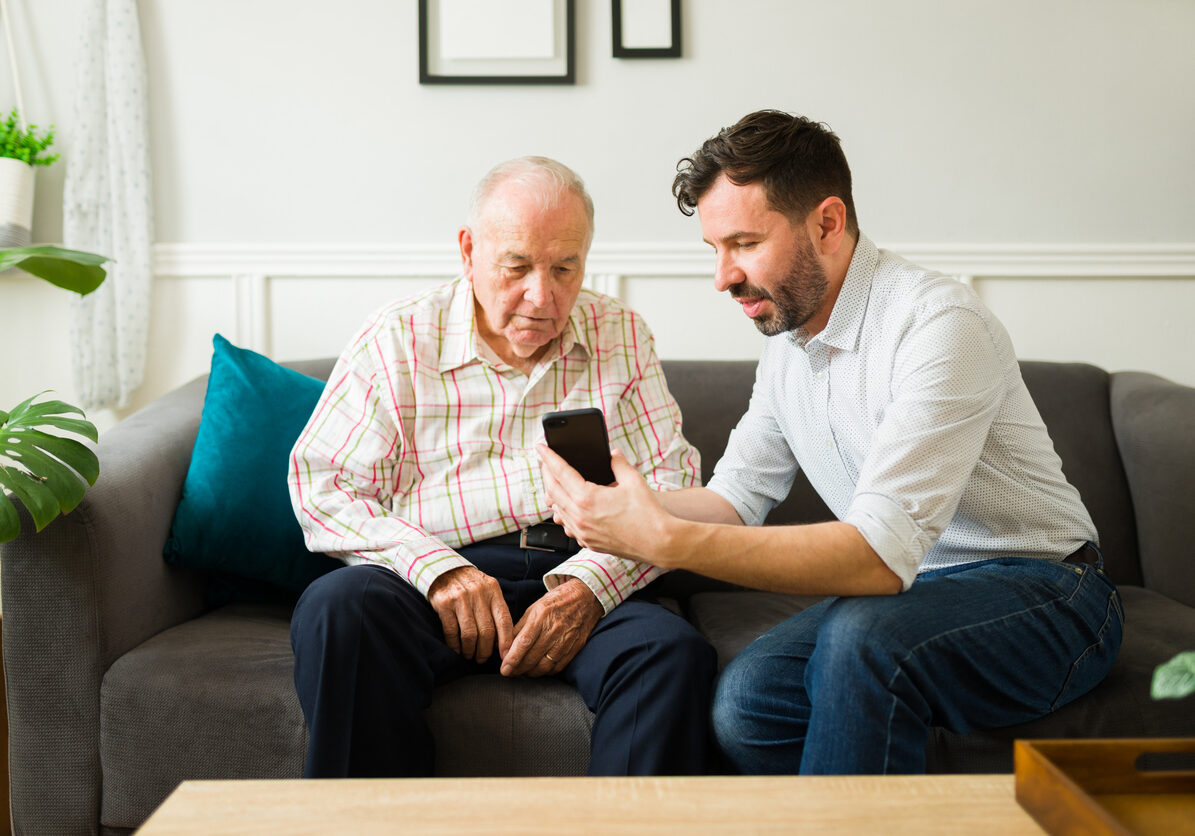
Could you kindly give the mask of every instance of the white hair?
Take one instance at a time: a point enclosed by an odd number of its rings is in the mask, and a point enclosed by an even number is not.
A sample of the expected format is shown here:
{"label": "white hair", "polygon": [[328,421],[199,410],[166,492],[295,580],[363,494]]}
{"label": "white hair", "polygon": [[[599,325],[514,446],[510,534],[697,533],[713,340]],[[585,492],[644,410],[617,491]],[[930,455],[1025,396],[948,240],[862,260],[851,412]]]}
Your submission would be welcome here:
{"label": "white hair", "polygon": [[556,207],[564,193],[570,192],[580,198],[586,211],[591,239],[594,231],[594,204],[580,176],[567,166],[555,160],[540,156],[525,156],[500,163],[490,170],[477,184],[470,203],[468,221],[469,226],[476,227],[486,203],[498,185],[512,182],[524,187],[534,195],[541,209],[546,210]]}

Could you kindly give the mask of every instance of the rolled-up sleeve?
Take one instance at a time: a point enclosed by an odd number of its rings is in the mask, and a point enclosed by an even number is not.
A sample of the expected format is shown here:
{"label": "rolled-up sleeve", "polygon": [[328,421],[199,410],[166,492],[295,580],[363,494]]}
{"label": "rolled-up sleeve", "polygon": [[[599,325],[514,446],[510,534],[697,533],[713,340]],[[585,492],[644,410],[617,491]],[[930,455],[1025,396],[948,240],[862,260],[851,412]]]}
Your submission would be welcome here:
{"label": "rolled-up sleeve", "polygon": [[896,349],[891,397],[862,466],[850,504],[840,519],[855,526],[888,567],[900,577],[906,590],[912,583],[924,558],[953,517],[973,472],[978,465],[990,430],[1004,400],[1006,363],[985,320],[968,308],[951,306],[920,316]]}

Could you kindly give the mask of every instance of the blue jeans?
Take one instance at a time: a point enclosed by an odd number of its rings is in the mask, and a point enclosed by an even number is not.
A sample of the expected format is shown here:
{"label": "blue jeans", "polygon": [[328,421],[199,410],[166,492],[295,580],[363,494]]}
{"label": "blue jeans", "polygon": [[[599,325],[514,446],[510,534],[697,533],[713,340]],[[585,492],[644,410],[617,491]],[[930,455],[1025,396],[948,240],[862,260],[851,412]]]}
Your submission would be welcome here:
{"label": "blue jeans", "polygon": [[829,598],[789,618],[752,643],[727,666],[718,684],[713,715],[716,738],[732,769],[751,774],[872,774],[924,772],[929,728],[936,725],[958,732],[1016,724],[1043,716],[1089,691],[1103,679],[1115,659],[1122,639],[1123,612],[1119,594],[1100,569],[1085,565],[1024,558],[1001,558],[928,572],[897,596]]}

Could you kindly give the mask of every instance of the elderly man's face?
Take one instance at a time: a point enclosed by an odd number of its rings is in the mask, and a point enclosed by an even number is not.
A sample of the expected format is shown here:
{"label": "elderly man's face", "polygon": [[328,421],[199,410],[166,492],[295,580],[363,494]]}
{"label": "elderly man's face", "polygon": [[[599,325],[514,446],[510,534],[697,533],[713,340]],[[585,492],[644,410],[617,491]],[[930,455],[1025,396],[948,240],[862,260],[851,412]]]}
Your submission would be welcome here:
{"label": "elderly man's face", "polygon": [[503,360],[527,372],[533,366],[549,343],[562,333],[581,287],[590,235],[588,218],[582,200],[570,192],[562,195],[548,208],[541,207],[535,195],[515,184],[498,184],[482,210],[475,228],[462,227],[459,236],[466,277],[472,282],[476,307],[476,321],[480,335]]}

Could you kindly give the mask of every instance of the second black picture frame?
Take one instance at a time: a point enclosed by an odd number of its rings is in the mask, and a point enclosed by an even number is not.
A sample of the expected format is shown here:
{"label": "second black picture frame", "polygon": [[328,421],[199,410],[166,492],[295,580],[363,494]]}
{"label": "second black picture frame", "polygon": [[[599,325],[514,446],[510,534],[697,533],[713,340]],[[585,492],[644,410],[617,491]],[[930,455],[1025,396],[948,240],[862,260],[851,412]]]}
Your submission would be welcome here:
{"label": "second black picture frame", "polygon": [[[612,0],[613,58],[679,58],[681,54],[681,0]],[[666,8],[670,21],[670,26],[661,26],[662,14]]]}

